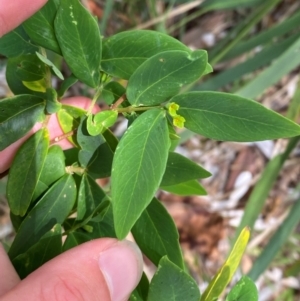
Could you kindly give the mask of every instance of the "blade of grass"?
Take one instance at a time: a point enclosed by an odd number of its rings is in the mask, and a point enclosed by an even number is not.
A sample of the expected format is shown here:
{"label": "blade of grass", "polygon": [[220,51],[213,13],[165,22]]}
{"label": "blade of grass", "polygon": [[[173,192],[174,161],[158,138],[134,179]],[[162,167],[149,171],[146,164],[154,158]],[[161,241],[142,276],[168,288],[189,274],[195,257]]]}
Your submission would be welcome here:
{"label": "blade of grass", "polygon": [[240,79],[244,75],[254,71],[265,66],[281,55],[300,35],[297,33],[281,42],[269,45],[253,57],[238,65],[224,71],[215,76],[213,76],[204,82],[193,88],[193,90],[216,90],[234,81]]}
{"label": "blade of grass", "polygon": [[232,9],[236,9],[242,7],[251,7],[261,2],[261,0],[225,0],[227,1],[221,0],[206,0],[202,6],[211,10],[217,10]]}
{"label": "blade of grass", "polygon": [[236,35],[229,34],[229,37],[233,40],[231,40],[210,59],[210,65],[214,65],[222,59],[234,46],[238,44],[243,37],[251,30],[253,26],[259,22],[266,14],[278,4],[281,0],[273,0],[269,1],[266,1],[264,5],[260,6],[255,10],[253,12],[249,17],[245,19]]}
{"label": "blade of grass", "polygon": [[145,29],[150,27],[156,24],[166,20],[171,19],[188,11],[198,6],[206,0],[198,0],[189,3],[183,4],[173,9],[171,10],[173,11],[168,11],[164,14],[146,22],[135,27],[134,29]]}
{"label": "blade of grass", "polygon": [[300,55],[299,51],[300,45],[300,38],[298,38],[277,60],[273,62],[271,66],[266,69],[253,80],[248,84],[241,89],[236,92],[236,94],[247,98],[253,98],[263,93],[263,91],[280,80],[282,77],[297,67],[300,63]]}
{"label": "blade of grass", "polygon": [[288,144],[287,148],[283,154],[278,155],[268,162],[259,180],[256,184],[248,200],[245,208],[243,217],[240,224],[236,231],[234,242],[236,240],[241,230],[246,226],[253,228],[255,222],[261,211],[264,206],[265,202],[270,190],[275,182],[282,167],[285,161],[298,142],[300,137],[298,136],[291,139]]}
{"label": "blade of grass", "polygon": [[290,234],[300,221],[300,200],[299,198],[291,208],[289,214],[282,225],[279,228],[273,236],[267,246],[263,250],[259,257],[255,261],[253,266],[248,275],[253,281],[257,280],[260,274],[264,272],[280,249],[286,242],[289,238]]}
{"label": "blade of grass", "polygon": [[248,40],[241,42],[224,56],[223,61],[235,58],[240,55],[244,53],[249,51],[255,47],[261,45],[265,45],[271,42],[274,38],[278,39],[281,36],[299,27],[300,25],[300,10],[293,15],[279,24],[277,24],[269,29],[257,34],[252,38]]}
{"label": "blade of grass", "polygon": [[[278,155],[268,162],[259,180],[256,184],[249,198],[246,206],[244,212],[244,214],[238,228],[237,228],[234,241],[236,240],[239,234],[245,226],[250,226],[248,227],[253,228],[255,222],[261,211],[264,206],[266,199],[272,187],[275,182],[282,167],[285,161],[288,157],[291,152],[295,147],[300,140],[300,136],[297,136],[290,139],[285,151],[282,154]],[[295,93],[291,102],[290,106],[296,109],[296,105],[299,113],[300,101],[300,82],[299,80],[298,87]],[[287,118],[296,121],[298,117],[292,110],[288,110]]]}
{"label": "blade of grass", "polygon": [[103,35],[105,33],[108,21],[109,18],[113,10],[114,5],[114,1],[112,0],[106,0],[103,14],[100,26],[100,31]]}

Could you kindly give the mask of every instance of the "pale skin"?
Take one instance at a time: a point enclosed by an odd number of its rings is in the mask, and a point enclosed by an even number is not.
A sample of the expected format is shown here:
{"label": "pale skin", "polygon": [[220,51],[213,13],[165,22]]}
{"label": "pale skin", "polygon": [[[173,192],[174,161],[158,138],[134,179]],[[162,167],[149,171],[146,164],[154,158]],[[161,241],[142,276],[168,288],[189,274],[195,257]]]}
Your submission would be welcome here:
{"label": "pale skin", "polygon": [[[142,272],[142,257],[138,248],[132,243],[109,238],[103,238],[88,242],[66,252],[48,262],[21,281],[16,272],[1,244],[0,245],[0,301],[17,301],[21,300],[36,301],[56,301],[60,300],[77,301],[87,300],[92,301],[126,301],[132,291],[139,282]],[[16,27],[44,5],[47,0],[0,0],[0,37]],[[7,148],[0,152],[0,173],[5,172],[9,167],[17,150],[26,139],[40,128],[41,124],[37,123],[27,135]],[[50,118],[48,125],[51,141],[63,134],[55,115]],[[73,97],[62,101],[67,104],[88,109],[91,103],[90,99],[82,97]],[[73,146],[65,139],[57,143],[65,150]],[[100,109],[96,107],[94,113]]]}

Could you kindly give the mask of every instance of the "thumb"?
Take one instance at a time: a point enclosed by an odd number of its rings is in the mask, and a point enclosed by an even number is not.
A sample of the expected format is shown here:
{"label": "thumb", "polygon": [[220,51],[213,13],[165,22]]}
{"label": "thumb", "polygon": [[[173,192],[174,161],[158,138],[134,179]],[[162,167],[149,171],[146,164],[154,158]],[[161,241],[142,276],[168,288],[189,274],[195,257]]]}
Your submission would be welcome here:
{"label": "thumb", "polygon": [[105,238],[91,241],[83,244],[60,255],[47,263],[31,274],[5,295],[2,297],[1,301],[17,301],[25,299],[29,301],[56,301],[60,300],[77,301],[89,300],[90,301],[126,301],[140,280],[142,272],[142,255],[136,245],[128,241],[118,241],[115,239]]}

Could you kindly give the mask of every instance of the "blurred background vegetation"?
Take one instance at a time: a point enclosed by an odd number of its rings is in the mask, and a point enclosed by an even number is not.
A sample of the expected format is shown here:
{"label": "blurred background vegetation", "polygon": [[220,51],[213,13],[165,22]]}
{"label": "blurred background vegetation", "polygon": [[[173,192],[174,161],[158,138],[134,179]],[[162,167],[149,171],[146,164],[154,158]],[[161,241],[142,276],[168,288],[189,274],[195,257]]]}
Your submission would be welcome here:
{"label": "blurred background vegetation", "polygon": [[[243,226],[248,225],[252,230],[252,237],[236,280],[243,272],[255,280],[260,292],[260,300],[300,300],[300,152],[299,137],[247,144],[212,141],[183,130],[180,134],[181,138],[177,150],[201,164],[214,175],[202,183],[208,191],[208,196],[177,196],[161,193],[160,197],[175,220],[179,230],[185,258],[192,275],[196,278],[202,291],[225,259],[233,242]],[[194,49],[206,49],[214,72],[204,77],[202,81],[189,86],[188,90],[202,90],[223,91],[237,94],[244,97],[251,98],[299,123],[300,103],[300,86],[299,77],[300,55],[300,0],[294,0],[145,0],[82,0],[83,4],[98,18],[101,32],[104,37],[126,30],[137,29],[156,30],[173,36]],[[12,235],[4,194],[4,178],[0,182],[0,240]],[[5,68],[6,60],[2,57],[0,61],[0,94],[1,98],[10,94],[5,82]],[[69,96],[81,94],[91,96],[93,92],[81,84],[72,88]],[[115,131],[120,134],[125,127],[121,120]],[[62,71],[68,72],[58,56],[55,61],[61,65]],[[150,265],[148,273],[153,273]]]}

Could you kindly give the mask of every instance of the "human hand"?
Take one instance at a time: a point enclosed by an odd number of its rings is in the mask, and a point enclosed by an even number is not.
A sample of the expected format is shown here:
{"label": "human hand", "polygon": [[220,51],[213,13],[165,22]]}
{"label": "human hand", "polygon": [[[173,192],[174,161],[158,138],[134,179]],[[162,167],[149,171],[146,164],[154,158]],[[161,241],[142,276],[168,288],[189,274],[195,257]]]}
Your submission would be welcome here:
{"label": "human hand", "polygon": [[[0,0],[0,37],[19,25],[28,18],[45,4],[48,0],[16,0],[12,1]],[[0,151],[0,174],[4,172],[9,168],[18,149],[30,136],[41,128],[41,124],[37,123],[25,136],[2,151]],[[50,141],[64,134],[55,115],[51,115],[48,125],[50,136]],[[62,103],[81,108],[87,110],[91,104],[91,100],[85,97],[74,97],[63,100]],[[66,139],[60,141],[56,144],[60,145],[64,150],[74,146]],[[94,113],[99,112],[99,107],[95,106],[93,112]]]}
{"label": "human hand", "polygon": [[[31,301],[62,300],[75,301],[80,300],[123,301],[127,300],[131,292],[139,282],[142,272],[142,256],[140,251],[133,243],[109,238],[94,240],[79,246],[64,253],[48,262],[21,281],[13,267],[6,253],[0,243],[0,297],[1,301],[13,301],[26,300]],[[0,0],[0,37],[17,26],[45,4],[48,0],[16,0],[12,1]],[[26,139],[40,128],[41,124],[37,123],[29,133],[19,140],[0,152],[0,173],[8,169],[19,147]],[[74,97],[62,101],[63,103],[79,107],[87,110],[91,103],[90,99],[83,97]],[[55,115],[51,115],[48,125],[51,140],[63,134]],[[57,143],[64,149],[71,148],[72,144],[65,139]],[[99,107],[95,107],[94,112],[98,111]]]}
{"label": "human hand", "polygon": [[83,244],[64,253],[48,262],[21,281],[17,275],[4,250],[0,243],[0,301],[17,301],[21,300],[36,301],[56,301],[60,300],[77,301],[89,300],[90,301],[126,301],[130,295],[131,291],[135,288],[139,281],[142,273],[142,258],[141,253],[137,247],[132,243],[128,241],[119,241],[109,238],[104,238],[91,241]]}
{"label": "human hand", "polygon": [[8,32],[12,30],[19,25],[33,14],[43,6],[48,0],[16,0],[12,1],[0,0],[0,37]]}

